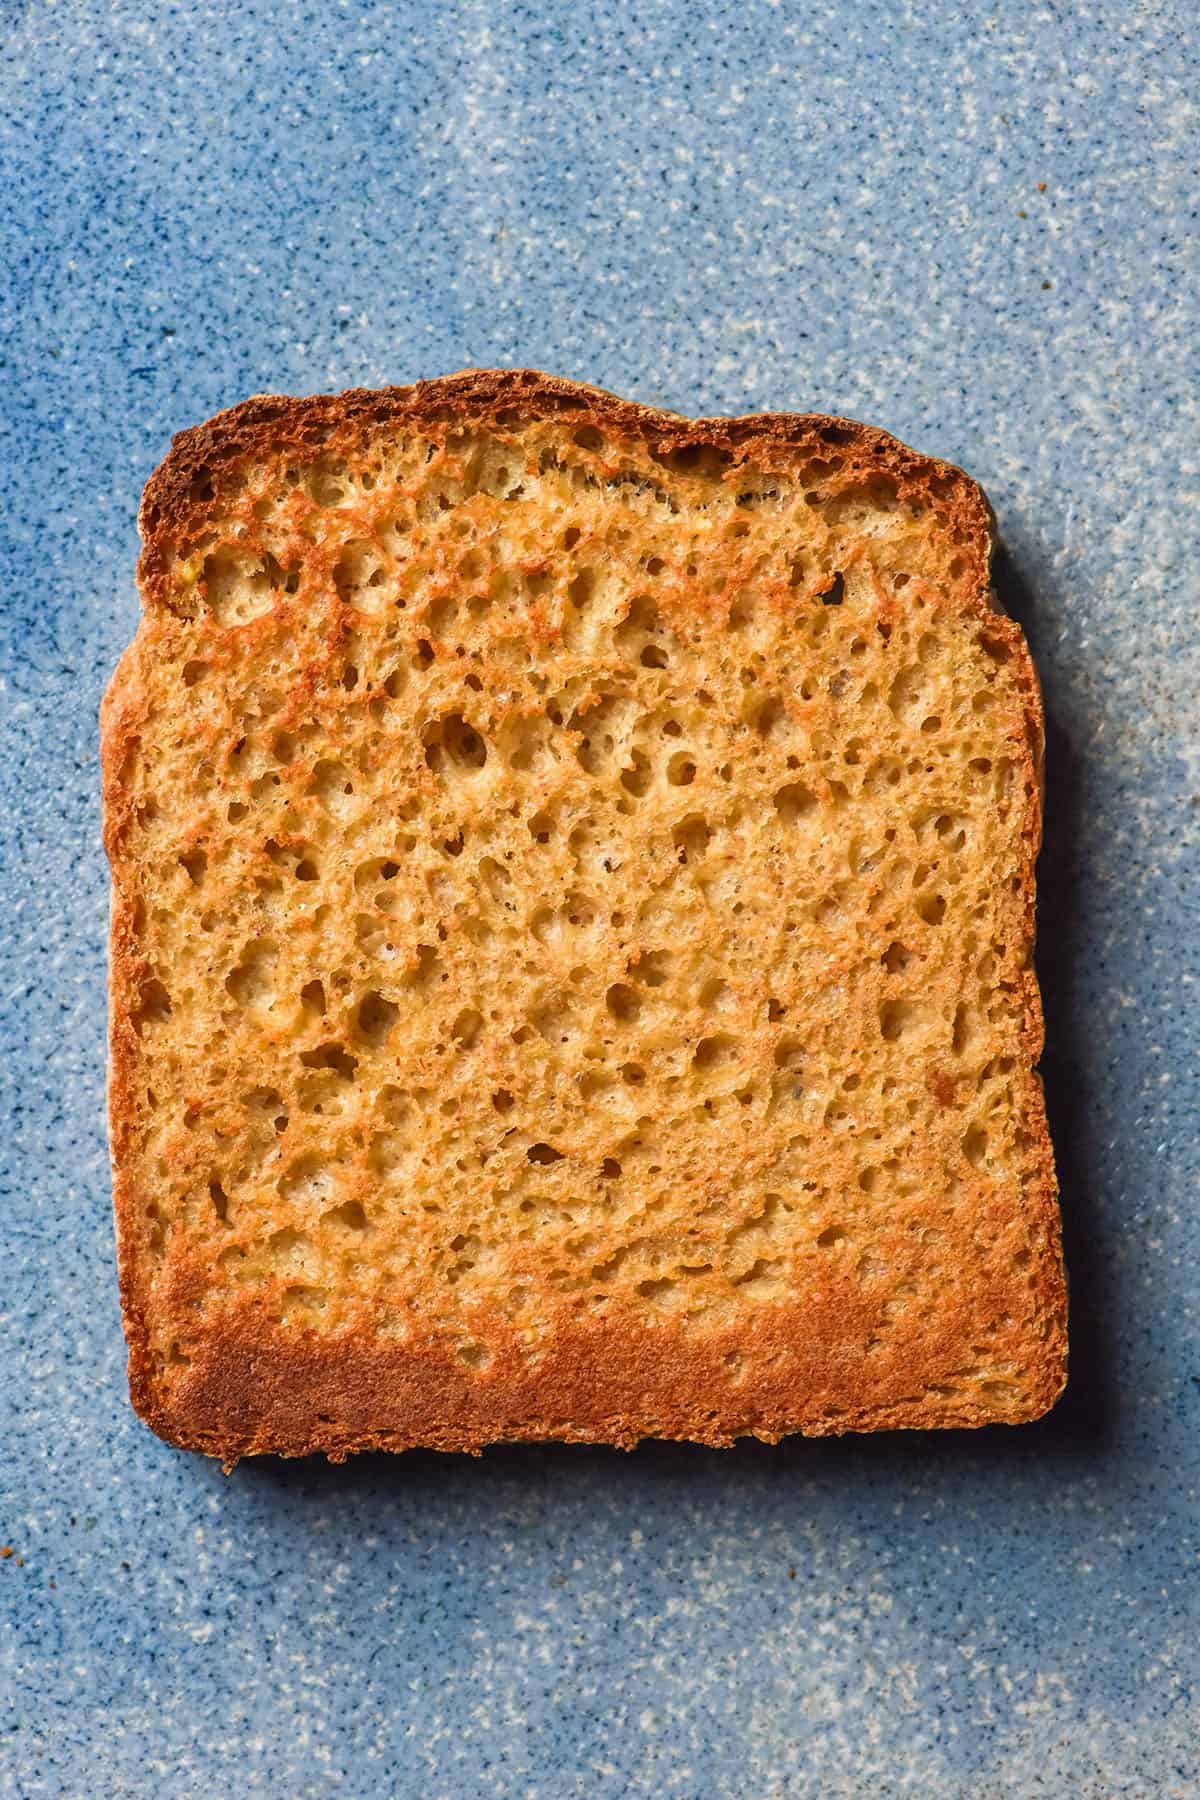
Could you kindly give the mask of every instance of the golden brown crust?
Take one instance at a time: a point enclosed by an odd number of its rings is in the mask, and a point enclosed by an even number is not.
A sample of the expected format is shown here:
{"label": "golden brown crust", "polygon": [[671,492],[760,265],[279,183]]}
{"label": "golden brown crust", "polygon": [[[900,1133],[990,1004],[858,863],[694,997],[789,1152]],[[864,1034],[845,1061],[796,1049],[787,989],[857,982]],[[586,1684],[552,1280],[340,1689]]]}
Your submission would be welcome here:
{"label": "golden brown crust", "polygon": [[[138,1410],[171,1442],[231,1460],[264,1451],[294,1456],[319,1451],[337,1459],[356,1450],[424,1448],[473,1452],[495,1442],[542,1441],[602,1442],[629,1449],[648,1436],[726,1447],[743,1435],[773,1443],[799,1428],[808,1436],[900,1428],[972,1427],[998,1422],[993,1406],[935,1391],[954,1374],[973,1321],[951,1311],[935,1333],[912,1334],[907,1369],[898,1359],[869,1378],[863,1356],[866,1322],[849,1284],[813,1308],[773,1307],[752,1325],[689,1340],[632,1315],[597,1323],[565,1320],[545,1346],[541,1365],[532,1368],[514,1344],[496,1354],[485,1375],[469,1374],[435,1334],[400,1348],[354,1332],[334,1340],[281,1335],[249,1300],[231,1308],[209,1331],[196,1361],[181,1380],[172,1416]],[[729,1358],[772,1364],[771,1374],[730,1405]],[[1051,1405],[1062,1381],[1055,1345],[1050,1342],[1037,1353],[1034,1388]],[[797,1394],[806,1395],[808,1411],[798,1423]]]}
{"label": "golden brown crust", "polygon": [[766,414],[692,419],[629,402],[602,389],[529,370],[469,370],[404,387],[311,397],[255,396],[174,437],[170,453],[146,484],[139,515],[143,547],[137,575],[145,603],[166,602],[168,555],[203,519],[211,486],[227,471],[265,453],[310,457],[353,439],[364,427],[425,425],[487,420],[513,414],[569,414],[574,428],[596,426],[653,444],[664,454],[703,445],[787,469],[805,454],[835,448],[850,480],[886,469],[907,489],[937,497],[948,513],[947,530],[969,557],[963,585],[977,593],[987,587],[992,549],[992,512],[981,487],[956,466],[916,453],[881,429],[823,414]]}
{"label": "golden brown crust", "polygon": [[[1021,1282],[984,1258],[976,1279],[936,1320],[913,1321],[868,1362],[878,1311],[844,1270],[798,1301],[775,1299],[730,1326],[699,1333],[615,1305],[601,1320],[554,1312],[533,1360],[497,1312],[481,1317],[479,1334],[492,1347],[486,1369],[466,1369],[438,1332],[417,1330],[391,1342],[359,1314],[325,1331],[285,1329],[252,1291],[221,1300],[166,1381],[152,1341],[150,1311],[184,1320],[204,1286],[203,1264],[180,1268],[167,1286],[150,1278],[140,1217],[152,1197],[137,1188],[132,1144],[142,1051],[136,1022],[151,977],[142,942],[139,898],[127,877],[135,807],[132,768],[148,717],[146,656],[154,654],[144,626],[113,677],[101,711],[105,841],[112,866],[109,1111],[122,1296],[134,1405],[167,1440],[227,1459],[266,1450],[289,1455],[422,1445],[472,1451],[499,1439],[554,1438],[630,1445],[648,1434],[722,1445],[745,1433],[774,1441],[784,1434],[1013,1422],[1041,1415],[1061,1391],[1065,1367],[1065,1306],[1052,1153],[1035,1065],[1043,1047],[1040,1001],[1028,958],[1017,975],[1022,1022],[1019,1108],[1028,1152],[1022,1226],[1033,1249]],[[1036,677],[1020,628],[996,611],[989,585],[991,514],[980,488],[957,469],[918,455],[871,427],[817,415],[691,420],[631,404],[602,391],[527,371],[469,371],[412,387],[307,399],[257,397],[180,436],[144,491],[139,583],[148,620],[181,605],[172,562],[201,533],[212,502],[249,462],[351,453],[366,431],[493,424],[563,412],[572,426],[650,447],[665,462],[698,446],[784,473],[832,451],[847,484],[887,473],[901,494],[936,504],[956,553],[955,580],[943,599],[987,631],[1019,692],[1025,723],[1017,906],[1026,950],[1034,933],[1034,865],[1040,839],[1042,712]],[[956,1387],[964,1346],[986,1331],[994,1354],[1022,1373],[1019,1400]],[[928,1084],[939,1106],[953,1105],[954,1077],[934,1069]]]}

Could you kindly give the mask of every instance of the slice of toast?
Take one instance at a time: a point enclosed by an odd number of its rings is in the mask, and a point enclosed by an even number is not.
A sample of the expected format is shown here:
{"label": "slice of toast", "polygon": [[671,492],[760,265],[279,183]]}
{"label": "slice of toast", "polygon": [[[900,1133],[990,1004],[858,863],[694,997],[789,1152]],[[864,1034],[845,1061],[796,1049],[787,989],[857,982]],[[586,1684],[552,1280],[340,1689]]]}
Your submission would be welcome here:
{"label": "slice of toast", "polygon": [[1052,1405],[1065,1377],[1065,1296],[1052,1155],[1036,1071],[1043,1031],[1032,959],[1042,733],[1038,687],[1024,639],[989,591],[990,513],[973,481],[870,428],[817,415],[685,420],[533,372],[470,372],[413,387],[312,399],[256,398],[177,438],[142,501],[141,625],[110,686],[102,718],[105,838],[112,869],[110,1114],[121,1281],[134,1405],[169,1441],[223,1456],[423,1445],[472,1450],[498,1439],[697,1440],[1030,1420]]}

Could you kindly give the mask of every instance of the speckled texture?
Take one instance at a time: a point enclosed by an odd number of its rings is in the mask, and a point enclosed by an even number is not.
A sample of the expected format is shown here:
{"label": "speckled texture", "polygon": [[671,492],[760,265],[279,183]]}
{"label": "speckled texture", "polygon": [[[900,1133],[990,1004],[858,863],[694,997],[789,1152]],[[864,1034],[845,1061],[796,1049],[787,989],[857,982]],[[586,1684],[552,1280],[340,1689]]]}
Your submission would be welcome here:
{"label": "speckled texture", "polygon": [[[1189,1796],[1200,1793],[1196,1128],[1197,462],[1196,56],[1190,8],[1101,1],[1085,8],[700,5],[583,8],[377,6],[133,6],[80,3],[0,10],[5,597],[3,747],[5,1276],[0,1519],[0,1791],[23,1795],[668,1795]],[[1009,550],[1001,579],[1041,662],[1050,717],[1042,953],[1050,1110],[1059,1150],[1074,1296],[1074,1382],[1055,1415],[1021,1432],[622,1454],[564,1449],[220,1470],[157,1443],[128,1409],[115,1285],[102,1109],[105,873],[99,851],[95,711],[103,681],[134,623],[135,501],[171,430],[257,389],[316,390],[506,362],[537,364],[689,412],[813,406],[867,418],[972,470],[990,491]]]}

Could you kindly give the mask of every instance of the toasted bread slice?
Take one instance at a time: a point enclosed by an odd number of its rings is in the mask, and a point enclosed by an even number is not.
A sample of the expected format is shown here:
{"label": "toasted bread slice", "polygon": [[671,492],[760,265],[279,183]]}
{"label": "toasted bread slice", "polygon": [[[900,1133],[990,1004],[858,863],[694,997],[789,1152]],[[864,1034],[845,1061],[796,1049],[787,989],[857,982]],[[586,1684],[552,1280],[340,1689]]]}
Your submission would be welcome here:
{"label": "toasted bread slice", "polygon": [[975,483],[869,427],[813,415],[688,421],[533,372],[469,372],[413,387],[312,399],[256,398],[177,438],[143,497],[142,623],[113,680],[103,710],[105,840],[113,871],[110,1115],[122,1293],[135,1406],[170,1441],[221,1456],[422,1446],[474,1450],[498,1439],[695,1440],[1031,1420],[1051,1405],[1064,1381],[1065,1299],[1052,1154],[1036,1071],[1043,1031],[1032,957],[1043,726],[1027,645],[989,591],[990,513]]}

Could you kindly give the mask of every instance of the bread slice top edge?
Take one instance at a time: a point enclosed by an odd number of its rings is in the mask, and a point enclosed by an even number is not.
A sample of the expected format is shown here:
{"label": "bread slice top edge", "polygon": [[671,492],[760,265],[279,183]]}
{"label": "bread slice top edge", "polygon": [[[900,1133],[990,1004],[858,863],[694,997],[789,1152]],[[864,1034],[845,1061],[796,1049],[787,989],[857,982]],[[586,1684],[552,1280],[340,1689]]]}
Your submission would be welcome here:
{"label": "bread slice top edge", "polygon": [[139,591],[144,608],[168,601],[170,555],[200,524],[223,477],[259,456],[291,453],[305,461],[384,428],[420,430],[427,427],[509,425],[531,418],[557,418],[577,432],[591,428],[653,447],[666,464],[708,448],[734,467],[742,461],[789,472],[803,454],[836,456],[842,484],[885,471],[900,483],[902,492],[937,502],[963,555],[962,592],[998,606],[989,584],[995,520],[982,486],[955,464],[915,451],[883,429],[835,415],[815,413],[760,413],[692,418],[627,400],[599,387],[529,369],[465,369],[454,374],[402,386],[299,397],[273,394],[255,395],[174,436],[169,452],[146,482],[137,519],[143,547],[138,566]]}

